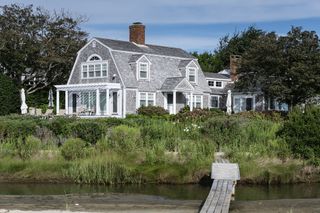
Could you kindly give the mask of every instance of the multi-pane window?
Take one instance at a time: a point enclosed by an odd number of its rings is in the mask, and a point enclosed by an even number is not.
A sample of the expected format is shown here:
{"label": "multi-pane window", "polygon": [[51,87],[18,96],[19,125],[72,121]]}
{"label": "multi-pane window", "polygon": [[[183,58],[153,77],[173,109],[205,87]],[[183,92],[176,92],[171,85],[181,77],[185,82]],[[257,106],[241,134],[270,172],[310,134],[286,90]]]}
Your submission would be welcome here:
{"label": "multi-pane window", "polygon": [[222,82],[220,81],[216,81],[215,84],[216,87],[222,87]]}
{"label": "multi-pane window", "polygon": [[196,68],[188,68],[188,78],[189,82],[196,83]]}
{"label": "multi-pane window", "polygon": [[210,80],[208,82],[208,86],[212,87],[221,88],[223,87],[222,81],[218,81]]}
{"label": "multi-pane window", "polygon": [[86,63],[82,64],[82,78],[95,78],[106,77],[107,75],[108,70],[108,66],[106,62],[93,62],[95,63],[90,62],[88,63]]}
{"label": "multi-pane window", "polygon": [[142,79],[148,79],[148,71],[149,67],[148,63],[144,63],[140,62],[138,66],[139,68],[139,72],[138,70],[139,74],[139,78]]}
{"label": "multi-pane window", "polygon": [[219,97],[217,96],[211,96],[211,107],[214,108],[219,108]]}
{"label": "multi-pane window", "polygon": [[[194,95],[193,98],[192,102],[193,100],[192,106],[193,104],[193,108],[201,108],[202,106],[202,96],[200,95]],[[190,107],[191,103],[191,96],[188,95],[187,98],[187,105],[189,105]]]}
{"label": "multi-pane window", "polygon": [[140,100],[139,99],[140,103],[140,107],[145,106],[154,106],[155,104],[155,93],[152,93],[142,92],[139,94]]}

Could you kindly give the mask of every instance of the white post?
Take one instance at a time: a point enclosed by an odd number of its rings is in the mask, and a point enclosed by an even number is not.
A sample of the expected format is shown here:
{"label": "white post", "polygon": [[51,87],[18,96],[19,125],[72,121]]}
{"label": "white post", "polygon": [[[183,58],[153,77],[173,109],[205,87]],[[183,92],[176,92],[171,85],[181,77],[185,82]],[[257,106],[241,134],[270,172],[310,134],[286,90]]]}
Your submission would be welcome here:
{"label": "white post", "polygon": [[121,108],[122,104],[122,94],[121,90],[118,90],[117,93],[117,97],[118,95],[117,100],[117,114],[120,114],[121,118],[123,116],[122,111],[122,106]]}
{"label": "white post", "polygon": [[190,93],[190,105],[189,108],[190,106],[190,111],[193,111],[193,93]]}
{"label": "white post", "polygon": [[123,105],[122,103],[123,109],[123,116],[121,117],[125,118],[126,116],[126,89],[123,88]]}
{"label": "white post", "polygon": [[109,115],[109,103],[110,105],[109,100],[109,88],[107,88],[106,91],[106,115]]}
{"label": "white post", "polygon": [[203,109],[203,95],[201,95],[201,109]]}
{"label": "white post", "polygon": [[58,90],[56,90],[56,115],[59,115],[60,108],[59,107],[60,103],[58,102],[60,101],[59,94],[60,91]]}
{"label": "white post", "polygon": [[176,91],[173,91],[173,114],[176,114]]}
{"label": "white post", "polygon": [[69,99],[68,101],[69,97],[68,99],[69,95],[68,97],[68,91],[65,91],[65,114],[68,115],[69,114],[68,111],[69,105],[68,107],[68,103]]}
{"label": "white post", "polygon": [[96,115],[100,115],[100,94],[99,89],[96,89]]}

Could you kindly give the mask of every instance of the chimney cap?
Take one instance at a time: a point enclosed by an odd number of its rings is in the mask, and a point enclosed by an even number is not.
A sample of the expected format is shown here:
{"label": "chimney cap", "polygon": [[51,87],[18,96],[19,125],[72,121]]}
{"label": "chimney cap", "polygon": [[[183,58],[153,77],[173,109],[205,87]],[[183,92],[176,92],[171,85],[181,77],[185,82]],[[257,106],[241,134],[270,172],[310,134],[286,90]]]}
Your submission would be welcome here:
{"label": "chimney cap", "polygon": [[143,23],[141,22],[133,22],[132,25],[143,25]]}

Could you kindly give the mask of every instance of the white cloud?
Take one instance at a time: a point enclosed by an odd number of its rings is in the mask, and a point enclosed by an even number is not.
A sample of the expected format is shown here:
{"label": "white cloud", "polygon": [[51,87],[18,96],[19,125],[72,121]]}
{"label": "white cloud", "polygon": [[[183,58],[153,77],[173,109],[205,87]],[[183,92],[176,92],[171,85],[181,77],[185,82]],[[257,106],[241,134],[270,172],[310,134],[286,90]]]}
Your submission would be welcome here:
{"label": "white cloud", "polygon": [[89,1],[81,0],[56,0],[52,1],[44,0],[1,0],[1,4],[7,4],[15,2],[26,4],[40,5],[46,8],[59,10],[63,8],[68,10],[75,14],[83,14],[88,16],[91,23],[130,23],[134,21],[141,21],[147,23],[202,23],[219,23],[242,22],[254,22],[299,19],[315,17],[320,17],[320,0],[252,0],[195,0],[155,0],[93,0]]}

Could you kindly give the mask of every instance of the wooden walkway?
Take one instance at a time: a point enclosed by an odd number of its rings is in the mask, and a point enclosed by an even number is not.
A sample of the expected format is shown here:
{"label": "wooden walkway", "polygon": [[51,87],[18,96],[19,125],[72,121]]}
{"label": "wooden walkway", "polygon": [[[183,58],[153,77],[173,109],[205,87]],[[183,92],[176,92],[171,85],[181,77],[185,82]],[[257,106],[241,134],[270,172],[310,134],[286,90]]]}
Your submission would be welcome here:
{"label": "wooden walkway", "polygon": [[230,164],[229,161],[218,156],[215,163],[212,164],[212,173],[211,178],[214,179],[211,189],[203,206],[200,213],[228,213],[232,196],[234,194],[235,190],[236,181],[240,179],[239,169],[238,164]]}

